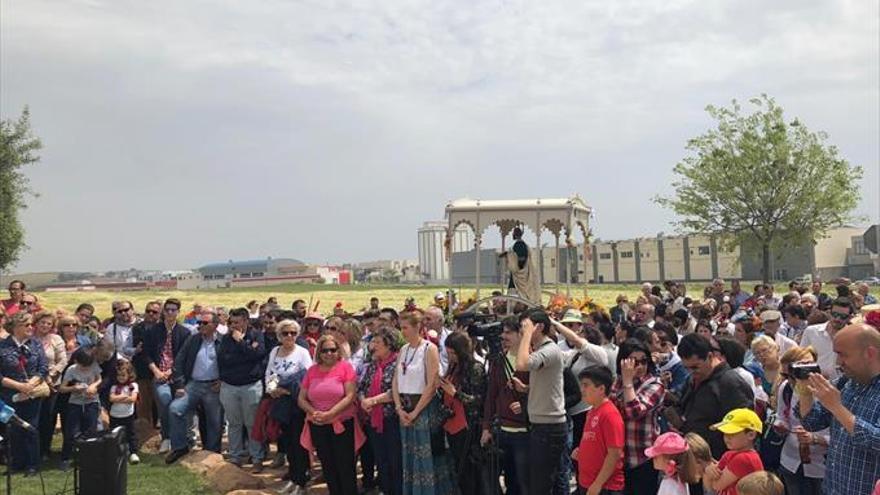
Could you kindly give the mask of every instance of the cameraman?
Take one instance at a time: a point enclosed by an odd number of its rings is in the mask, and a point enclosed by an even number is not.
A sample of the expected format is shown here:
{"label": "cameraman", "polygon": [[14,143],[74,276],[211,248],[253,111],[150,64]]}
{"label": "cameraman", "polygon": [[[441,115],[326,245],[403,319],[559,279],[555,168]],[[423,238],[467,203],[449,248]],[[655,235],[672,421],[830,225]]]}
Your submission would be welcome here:
{"label": "cameraman", "polygon": [[561,457],[568,436],[563,386],[563,352],[549,336],[552,331],[552,324],[546,312],[540,308],[533,308],[523,313],[520,318],[522,334],[516,357],[516,371],[529,372],[530,389],[527,409],[531,427],[529,434],[529,494],[547,494],[552,493],[559,473]]}
{"label": "cameraman", "polygon": [[866,323],[851,324],[835,333],[833,343],[838,365],[844,375],[833,383],[820,374],[811,372],[806,382],[808,392],[800,395],[798,413],[802,418],[802,427],[811,432],[830,427],[831,431],[826,463],[827,467],[822,493],[833,495],[872,493],[876,480],[880,479],[880,330]]}
{"label": "cameraman", "polygon": [[485,402],[480,443],[483,447],[493,440],[493,430],[496,435],[494,439],[495,444],[502,452],[502,456],[500,466],[504,473],[508,495],[528,495],[529,447],[528,418],[526,413],[529,377],[529,373],[522,371],[514,371],[516,355],[521,339],[521,326],[517,316],[509,316],[502,321],[502,348],[505,352],[504,361],[490,361],[489,366],[488,389]]}

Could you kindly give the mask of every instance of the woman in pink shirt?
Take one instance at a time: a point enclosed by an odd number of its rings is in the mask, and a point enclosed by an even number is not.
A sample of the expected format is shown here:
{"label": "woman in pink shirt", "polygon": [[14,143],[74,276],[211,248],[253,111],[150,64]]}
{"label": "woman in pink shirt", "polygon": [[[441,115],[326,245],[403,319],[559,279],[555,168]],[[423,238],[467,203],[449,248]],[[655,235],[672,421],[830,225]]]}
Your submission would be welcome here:
{"label": "woman in pink shirt", "polygon": [[341,359],[339,342],[327,333],[318,339],[316,347],[315,364],[308,370],[301,385],[298,400],[300,406],[307,415],[307,422],[312,443],[317,451],[331,495],[357,494],[355,431],[354,417],[356,409],[354,403],[356,388],[356,372],[348,361]]}

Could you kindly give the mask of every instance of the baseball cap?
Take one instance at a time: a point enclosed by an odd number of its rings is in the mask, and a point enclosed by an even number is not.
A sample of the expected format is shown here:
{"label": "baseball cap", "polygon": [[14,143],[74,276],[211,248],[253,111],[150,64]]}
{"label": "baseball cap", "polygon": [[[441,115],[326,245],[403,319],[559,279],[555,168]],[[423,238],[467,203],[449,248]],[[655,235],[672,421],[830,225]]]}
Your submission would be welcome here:
{"label": "baseball cap", "polygon": [[775,310],[768,310],[761,313],[760,316],[762,322],[773,321],[780,320],[782,315],[779,311]]}
{"label": "baseball cap", "polygon": [[652,447],[647,448],[644,452],[647,457],[653,458],[659,455],[676,455],[688,450],[688,445],[685,439],[677,433],[673,432],[666,432],[657,437]]}
{"label": "baseball cap", "polygon": [[749,408],[738,408],[727,413],[721,422],[711,425],[710,429],[719,431],[726,434],[735,434],[747,430],[751,430],[760,434],[763,430],[763,423],[757,414]]}

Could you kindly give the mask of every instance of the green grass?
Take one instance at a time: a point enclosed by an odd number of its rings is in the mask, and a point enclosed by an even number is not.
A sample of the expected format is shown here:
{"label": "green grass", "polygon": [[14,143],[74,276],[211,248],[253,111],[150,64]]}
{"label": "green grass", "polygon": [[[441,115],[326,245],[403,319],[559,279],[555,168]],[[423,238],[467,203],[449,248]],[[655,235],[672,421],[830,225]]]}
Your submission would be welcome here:
{"label": "green grass", "polygon": [[[137,465],[128,465],[128,495],[218,495],[207,484],[206,480],[191,472],[179,464],[167,466],[161,456],[141,454],[141,463]],[[43,465],[42,478],[46,488],[44,493],[39,477],[26,478],[19,474],[13,476],[12,487],[12,495],[54,495],[64,493],[73,494],[73,469],[66,472],[59,471],[57,455],[52,458]],[[5,493],[5,477],[0,483],[0,492]],[[59,432],[55,437],[59,443],[61,436]],[[66,484],[67,491],[62,493]]]}
{"label": "green grass", "polygon": [[[132,300],[137,311],[142,311],[148,301],[176,297],[183,302],[185,311],[189,310],[194,302],[230,308],[243,306],[252,299],[263,303],[271,296],[276,296],[282,307],[289,308],[293,300],[300,299],[311,301],[313,306],[319,302],[319,312],[329,314],[336,302],[342,302],[345,309],[350,312],[356,312],[368,306],[370,297],[375,296],[380,299],[380,305],[401,308],[406,297],[414,297],[418,305],[424,307],[432,303],[434,294],[445,290],[445,286],[365,285],[342,286],[311,284],[289,284],[265,287],[184,291],[179,290],[115,292],[105,291],[61,292],[40,292],[38,296],[43,307],[53,310],[60,308],[72,312],[78,304],[85,302],[95,305],[98,316],[109,317],[111,302],[118,299]],[[585,294],[606,307],[613,306],[617,294],[626,294],[633,302],[640,291],[640,285],[636,284],[585,285],[571,285],[571,296],[581,299]],[[454,288],[463,299],[471,297],[475,291],[473,286],[458,286]],[[701,294],[705,283],[692,283],[688,285],[688,294],[694,297]],[[493,290],[499,289],[499,285],[484,285],[481,289],[481,297],[489,296]],[[778,283],[775,291],[781,295],[788,289],[786,284]],[[743,281],[743,288],[749,291],[754,284]],[[556,285],[545,285],[543,290],[553,292]],[[880,295],[880,288],[872,287],[872,294]],[[560,284],[560,291],[565,293],[565,284]],[[830,293],[834,292],[831,286],[825,289]],[[544,303],[549,299],[545,293]]]}

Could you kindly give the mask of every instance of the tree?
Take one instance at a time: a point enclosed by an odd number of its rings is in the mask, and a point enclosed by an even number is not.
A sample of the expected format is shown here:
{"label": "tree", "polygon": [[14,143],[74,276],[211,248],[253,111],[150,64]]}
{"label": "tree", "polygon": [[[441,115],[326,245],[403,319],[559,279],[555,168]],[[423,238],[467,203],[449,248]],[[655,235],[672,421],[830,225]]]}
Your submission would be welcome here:
{"label": "tree", "polygon": [[40,140],[33,135],[30,125],[30,115],[29,110],[26,106],[18,120],[0,120],[0,273],[18,260],[21,250],[25,247],[24,238],[24,229],[19,220],[18,212],[26,207],[25,199],[29,196],[35,196],[29,185],[29,181],[22,170],[26,165],[37,163],[40,159],[37,153],[42,147]]}
{"label": "tree", "polygon": [[837,147],[826,144],[828,136],[823,132],[813,133],[797,120],[785,122],[782,108],[770,97],[762,95],[749,101],[757,110],[745,116],[738,101],[733,100],[731,108],[708,106],[706,112],[717,121],[718,127],[688,141],[686,149],[692,153],[675,166],[674,197],[655,197],[657,203],[674,211],[681,219],[674,223],[681,232],[716,236],[725,248],[744,247],[743,241],[752,240],[761,250],[764,283],[770,280],[771,250],[815,241],[830,229],[854,220],[850,215],[860,197],[858,183],[863,170],[839,157]]}

